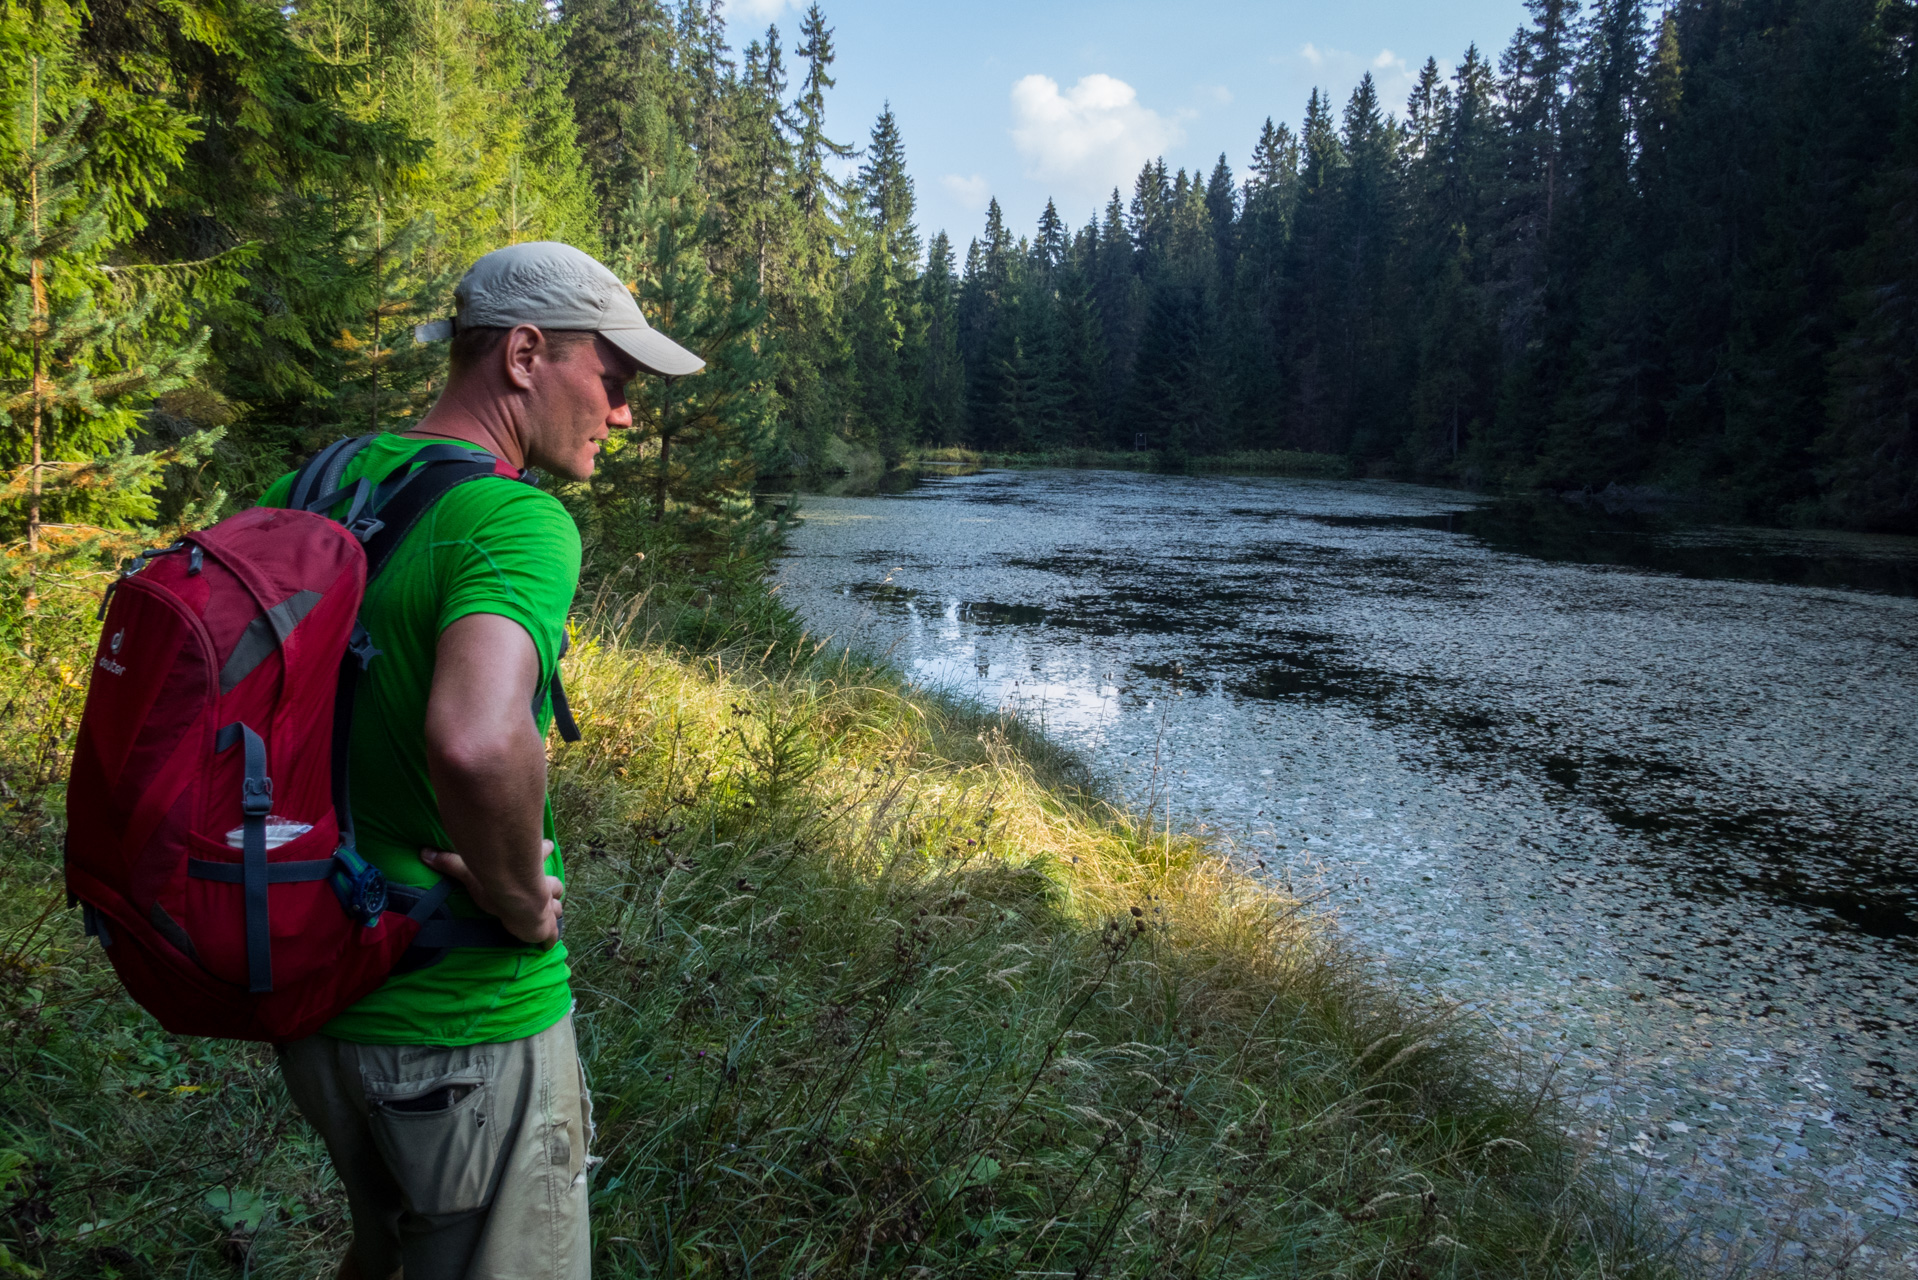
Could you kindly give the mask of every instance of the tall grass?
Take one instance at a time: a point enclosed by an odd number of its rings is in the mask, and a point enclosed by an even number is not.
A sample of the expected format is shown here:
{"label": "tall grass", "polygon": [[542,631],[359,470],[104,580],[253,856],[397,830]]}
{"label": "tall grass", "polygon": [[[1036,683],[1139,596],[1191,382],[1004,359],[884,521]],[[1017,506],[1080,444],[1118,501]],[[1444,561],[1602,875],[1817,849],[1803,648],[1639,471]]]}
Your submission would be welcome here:
{"label": "tall grass", "polygon": [[[1070,758],[1012,724],[907,689],[885,671],[825,660],[790,633],[701,655],[661,636],[761,634],[726,610],[727,571],[669,601],[638,560],[610,578],[567,671],[586,741],[554,750],[554,790],[571,873],[568,932],[599,1127],[594,1205],[600,1274],[649,1277],[1008,1276],[1656,1276],[1670,1270],[1635,1241],[1632,1224],[1598,1200],[1540,1101],[1493,1085],[1492,1046],[1441,1011],[1408,1004],[1378,984],[1294,901],[1235,870],[1214,846],[1106,805]],[[343,1203],[318,1144],[290,1109],[265,1049],[168,1037],[127,1001],[58,889],[57,780],[88,637],[76,622],[67,656],[9,676],[4,732],[8,835],[0,908],[0,1275],[319,1277],[344,1243]]]}
{"label": "tall grass", "polygon": [[595,943],[578,976],[605,1160],[595,1197],[605,1257],[617,1275],[1542,1276],[1656,1274],[1617,1217],[1596,1202],[1536,1103],[1487,1084],[1484,1042],[1440,1013],[1412,1008],[1373,984],[1297,903],[1238,872],[1211,847],[1102,804],[1063,758],[1005,723],[905,691],[878,672],[710,658],[692,663],[604,641],[581,651],[574,675],[588,740],[561,752],[559,798]]}

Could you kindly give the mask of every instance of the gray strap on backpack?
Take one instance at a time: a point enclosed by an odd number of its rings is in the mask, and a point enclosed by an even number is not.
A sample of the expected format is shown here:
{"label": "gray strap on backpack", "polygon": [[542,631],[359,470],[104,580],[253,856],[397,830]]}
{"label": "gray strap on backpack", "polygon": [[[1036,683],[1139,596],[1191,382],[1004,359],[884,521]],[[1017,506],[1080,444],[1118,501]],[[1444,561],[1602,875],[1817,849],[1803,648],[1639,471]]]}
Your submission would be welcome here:
{"label": "gray strap on backpack", "polygon": [[313,510],[318,506],[330,506],[331,502],[317,503],[321,497],[334,495],[348,466],[354,457],[377,437],[368,435],[335,441],[303,466],[296,477],[287,506],[301,510]]}

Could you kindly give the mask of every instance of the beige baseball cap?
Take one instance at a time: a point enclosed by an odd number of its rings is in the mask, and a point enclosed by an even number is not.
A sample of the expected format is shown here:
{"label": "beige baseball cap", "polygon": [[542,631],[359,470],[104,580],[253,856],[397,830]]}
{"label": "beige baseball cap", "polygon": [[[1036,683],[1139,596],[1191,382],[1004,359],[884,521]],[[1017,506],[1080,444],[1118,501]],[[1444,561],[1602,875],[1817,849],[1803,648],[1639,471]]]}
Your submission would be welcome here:
{"label": "beige baseball cap", "polygon": [[579,249],[556,241],[525,242],[493,251],[477,260],[455,287],[456,318],[415,327],[415,340],[421,343],[448,339],[460,328],[532,325],[543,329],[596,331],[651,373],[678,377],[700,372],[705,361],[648,325],[631,291],[604,265]]}

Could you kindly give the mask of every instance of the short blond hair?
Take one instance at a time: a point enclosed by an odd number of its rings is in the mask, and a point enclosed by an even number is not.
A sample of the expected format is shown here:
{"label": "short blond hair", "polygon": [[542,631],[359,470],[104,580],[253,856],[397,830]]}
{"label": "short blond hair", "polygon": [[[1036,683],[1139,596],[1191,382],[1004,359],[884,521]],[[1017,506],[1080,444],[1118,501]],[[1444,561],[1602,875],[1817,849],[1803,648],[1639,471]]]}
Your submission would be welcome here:
{"label": "short blond hair", "polygon": [[[458,377],[470,371],[496,352],[512,329],[507,327],[476,327],[458,329],[452,340],[449,355],[449,376]],[[560,361],[570,360],[581,346],[591,346],[597,333],[589,330],[540,329],[554,360]]]}

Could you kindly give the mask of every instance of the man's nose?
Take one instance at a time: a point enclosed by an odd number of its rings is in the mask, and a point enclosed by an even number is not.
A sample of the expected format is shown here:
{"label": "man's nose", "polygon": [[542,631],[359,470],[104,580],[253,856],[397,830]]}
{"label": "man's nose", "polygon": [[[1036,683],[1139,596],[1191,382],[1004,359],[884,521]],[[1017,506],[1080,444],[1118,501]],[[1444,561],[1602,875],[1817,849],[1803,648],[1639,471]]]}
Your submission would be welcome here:
{"label": "man's nose", "polygon": [[623,429],[630,428],[634,422],[630,404],[622,399],[617,405],[613,407],[606,420],[610,429]]}

